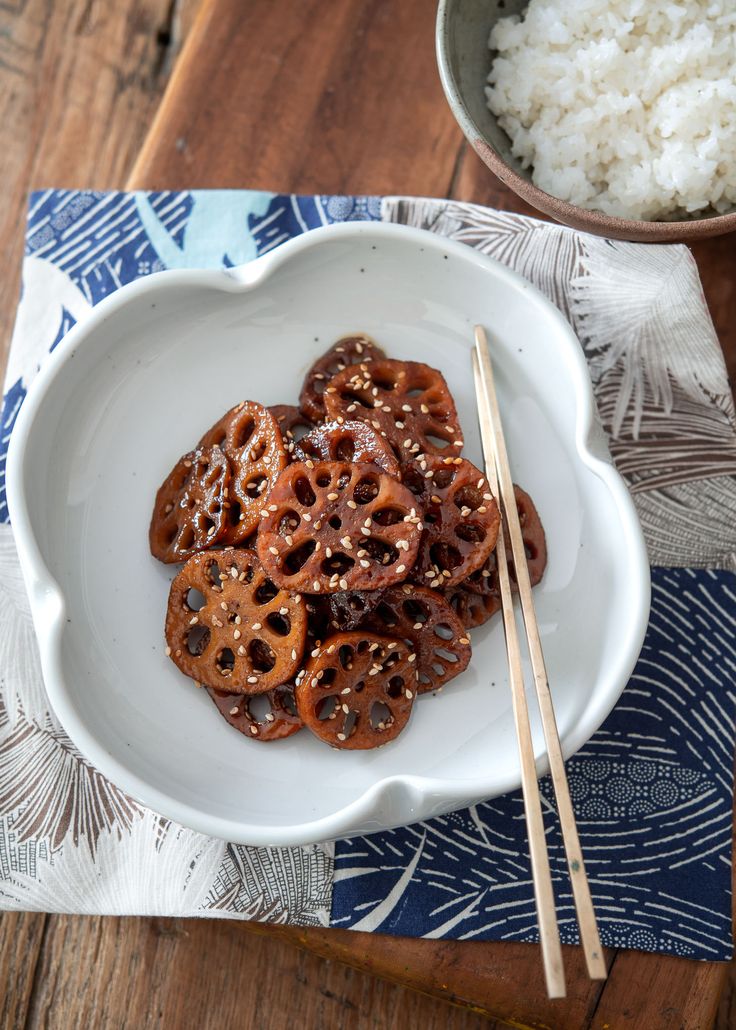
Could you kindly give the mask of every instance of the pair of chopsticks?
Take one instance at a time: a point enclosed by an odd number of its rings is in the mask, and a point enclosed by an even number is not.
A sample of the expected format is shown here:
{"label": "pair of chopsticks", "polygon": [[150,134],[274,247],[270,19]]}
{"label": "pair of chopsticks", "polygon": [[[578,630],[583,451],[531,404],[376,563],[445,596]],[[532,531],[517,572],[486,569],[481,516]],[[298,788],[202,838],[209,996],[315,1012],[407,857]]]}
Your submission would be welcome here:
{"label": "pair of chopsticks", "polygon": [[[580,932],[588,973],[591,979],[605,979],[607,973],[568,784],[535,612],[526,558],[497,398],[493,370],[486,336],[482,326],[476,326],[472,359],[486,475],[492,490],[502,508],[503,522],[508,531],[530,658]],[[566,997],[565,979],[554,895],[545,835],[528,708],[524,685],[519,637],[509,576],[507,550],[504,533],[500,531],[497,546],[497,563],[514,715],[521,765],[522,786],[540,940],[547,991],[550,998]]]}

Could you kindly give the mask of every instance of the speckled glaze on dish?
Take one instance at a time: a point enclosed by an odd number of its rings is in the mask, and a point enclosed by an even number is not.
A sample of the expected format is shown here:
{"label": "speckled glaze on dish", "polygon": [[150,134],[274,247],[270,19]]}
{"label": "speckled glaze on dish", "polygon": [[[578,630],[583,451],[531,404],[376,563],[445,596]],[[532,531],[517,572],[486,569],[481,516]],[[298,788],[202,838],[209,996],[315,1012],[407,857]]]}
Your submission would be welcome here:
{"label": "speckled glaze on dish", "polygon": [[462,131],[486,165],[507,185],[532,206],[566,225],[606,237],[639,242],[663,242],[686,241],[719,235],[736,230],[736,212],[691,220],[662,222],[624,219],[581,208],[548,194],[532,183],[529,169],[522,169],[520,161],[512,155],[510,140],[486,105],[484,88],[491,63],[488,41],[491,29],[499,18],[521,12],[527,5],[527,0],[440,0],[436,28],[436,46],[440,76],[447,100]]}
{"label": "speckled glaze on dish", "polygon": [[[565,754],[579,749],[609,713],[629,677],[642,643],[649,609],[649,572],[641,531],[627,488],[611,464],[597,423],[588,371],[579,343],[560,313],[528,282],[471,248],[420,230],[390,224],[355,222],[321,228],[295,238],[247,265],[221,271],[167,271],[138,280],[105,299],[66,336],[44,364],[22,407],[11,442],[7,480],[11,515],[37,632],[48,697],[65,728],[82,752],[112,781],[151,808],[194,829],[238,843],[289,845],[369,832],[426,818],[516,788],[520,781],[501,625],[497,622],[474,631],[471,665],[439,695],[419,698],[405,733],[382,749],[348,754],[334,751],[305,731],[272,744],[252,743],[223,721],[205,691],[195,689],[164,655],[163,620],[174,568],[153,560],[146,533],[156,488],[180,454],[227,408],[247,397],[269,405],[294,399],[306,369],[338,336],[365,331],[399,359],[417,358],[442,369],[456,400],[470,460],[481,462],[470,358],[473,324],[484,324],[493,342],[499,395],[515,477],[531,492],[546,528],[550,565],[534,594]],[[536,752],[544,766],[542,729],[535,723]]]}

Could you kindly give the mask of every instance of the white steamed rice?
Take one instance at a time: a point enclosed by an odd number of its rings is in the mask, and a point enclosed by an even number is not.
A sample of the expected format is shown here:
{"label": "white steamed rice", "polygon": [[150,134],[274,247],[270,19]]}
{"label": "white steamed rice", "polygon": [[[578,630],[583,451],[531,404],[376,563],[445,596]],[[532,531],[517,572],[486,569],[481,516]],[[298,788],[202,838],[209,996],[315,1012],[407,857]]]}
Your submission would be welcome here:
{"label": "white steamed rice", "polygon": [[499,19],[488,43],[496,54],[486,89],[488,106],[511,139],[513,154],[532,170],[533,182],[544,191],[579,206],[627,218],[654,220],[691,216],[700,211],[727,212],[736,204],[736,3],[732,0],[684,0],[660,3],[655,0],[531,0],[523,15]]}

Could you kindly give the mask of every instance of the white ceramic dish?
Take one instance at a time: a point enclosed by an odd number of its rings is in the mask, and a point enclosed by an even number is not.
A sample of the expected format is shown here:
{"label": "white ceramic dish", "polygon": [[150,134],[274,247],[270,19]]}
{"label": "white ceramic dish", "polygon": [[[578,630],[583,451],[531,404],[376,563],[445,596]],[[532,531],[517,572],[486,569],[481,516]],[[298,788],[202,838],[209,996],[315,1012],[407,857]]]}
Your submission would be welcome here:
{"label": "white ceramic dish", "polygon": [[[443,370],[458,404],[470,458],[481,463],[470,362],[473,323],[484,324],[493,340],[500,397],[515,478],[533,494],[548,534],[549,567],[535,596],[560,730],[567,756],[585,743],[613,706],[633,667],[644,636],[649,606],[649,573],[641,531],[628,492],[609,460],[596,423],[589,377],[579,344],[562,316],[527,282],[473,250],[422,231],[387,224],[351,223],[311,231],[242,268],[213,272],[163,272],[115,292],[69,333],[42,369],[25,402],[12,438],[8,475],[11,514],[39,638],[44,676],[52,705],[74,742],[106,776],[151,808],[197,830],[237,842],[285,845],[368,832],[425,818],[513,789],[520,783],[501,627],[497,622],[475,631],[472,667],[440,695],[421,699],[403,736],[376,752],[335,753],[305,732],[270,746],[245,740],[225,723],[205,693],[194,688],[163,655],[163,621],[172,568],[157,564],[148,553],[147,530],[155,490],[176,460],[222,412],[245,396],[267,403],[293,402],[308,363],[342,333],[361,329],[375,336],[393,357],[422,359]],[[537,755],[544,756],[540,727],[535,724]]]}

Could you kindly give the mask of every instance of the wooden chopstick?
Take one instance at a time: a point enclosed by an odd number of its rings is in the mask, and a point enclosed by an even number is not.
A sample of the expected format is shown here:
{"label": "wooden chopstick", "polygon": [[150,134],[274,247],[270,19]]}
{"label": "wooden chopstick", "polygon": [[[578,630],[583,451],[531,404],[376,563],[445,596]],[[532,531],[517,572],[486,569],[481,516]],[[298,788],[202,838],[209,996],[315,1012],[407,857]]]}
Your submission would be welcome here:
{"label": "wooden chopstick", "polygon": [[475,326],[474,370],[478,369],[482,386],[483,407],[487,408],[490,430],[482,443],[487,464],[495,465],[505,521],[511,542],[516,581],[520,597],[536,691],[550,767],[582,944],[589,976],[593,979],[606,979],[607,972],[574,813],[541,643],[508,457],[498,405],[492,364],[486,336],[482,326]]}
{"label": "wooden chopstick", "polygon": [[[559,933],[534,753],[527,701],[524,686],[518,632],[510,584],[505,543],[502,531],[498,538],[496,553],[511,687],[513,713],[518,743],[524,804],[538,924],[547,992],[550,998],[562,998],[566,996],[565,979]],[[493,458],[492,427],[477,355],[473,351],[473,363],[479,416],[487,478],[495,497],[499,496],[498,482]]]}

